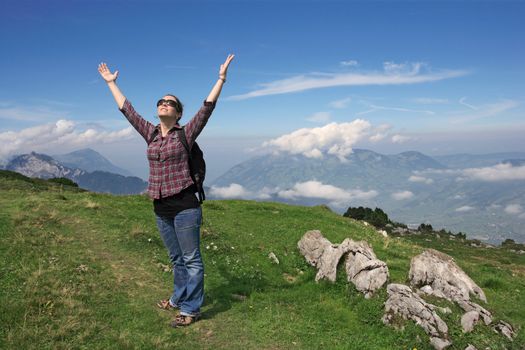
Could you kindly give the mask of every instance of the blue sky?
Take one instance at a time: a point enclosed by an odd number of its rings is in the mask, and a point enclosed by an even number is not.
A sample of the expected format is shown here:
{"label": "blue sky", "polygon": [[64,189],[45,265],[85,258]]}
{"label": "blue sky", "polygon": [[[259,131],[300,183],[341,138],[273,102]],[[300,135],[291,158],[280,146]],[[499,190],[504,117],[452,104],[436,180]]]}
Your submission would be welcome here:
{"label": "blue sky", "polygon": [[96,70],[101,60],[120,72],[118,83],[124,93],[144,117],[155,123],[155,101],[166,92],[177,94],[185,105],[185,120],[191,117],[216,81],[218,68],[229,52],[235,55],[219,104],[199,140],[206,152],[212,178],[239,162],[265,150],[284,150],[291,145],[304,147],[297,151],[313,155],[331,152],[340,156],[352,148],[367,148],[387,154],[416,149],[427,154],[484,153],[525,150],[524,68],[525,2],[521,1],[370,1],[7,1],[0,3],[0,158],[33,150],[50,154],[62,153],[85,147],[94,148],[115,163],[145,178],[147,171],[143,142],[129,127],[117,109],[109,91]]}

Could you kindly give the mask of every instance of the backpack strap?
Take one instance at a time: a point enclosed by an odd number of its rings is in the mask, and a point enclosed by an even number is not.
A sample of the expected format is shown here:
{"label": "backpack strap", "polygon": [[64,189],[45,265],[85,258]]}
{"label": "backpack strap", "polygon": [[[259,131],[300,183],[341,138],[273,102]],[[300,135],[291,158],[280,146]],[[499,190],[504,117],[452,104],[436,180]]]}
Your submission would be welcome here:
{"label": "backpack strap", "polygon": [[179,140],[180,140],[187,152],[189,157],[189,161],[191,162],[192,158],[191,151],[188,144],[185,132],[185,126],[184,126],[180,129],[175,130],[178,132]]}
{"label": "backpack strap", "polygon": [[148,146],[155,138],[159,133],[159,131],[158,127],[155,127],[155,128],[147,141]]}

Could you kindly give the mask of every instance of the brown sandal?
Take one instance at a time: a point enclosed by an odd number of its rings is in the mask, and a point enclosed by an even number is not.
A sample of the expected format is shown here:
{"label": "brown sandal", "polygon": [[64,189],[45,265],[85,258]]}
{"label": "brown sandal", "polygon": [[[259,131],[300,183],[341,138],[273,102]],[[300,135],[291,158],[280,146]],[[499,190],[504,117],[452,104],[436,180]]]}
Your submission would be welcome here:
{"label": "brown sandal", "polygon": [[179,309],[176,307],[171,305],[169,300],[167,299],[163,300],[161,300],[157,303],[157,307],[164,310],[174,310]]}
{"label": "brown sandal", "polygon": [[188,326],[194,323],[200,318],[198,315],[194,316],[187,316],[179,314],[175,317],[175,319],[171,322],[171,326],[175,328],[180,327]]}

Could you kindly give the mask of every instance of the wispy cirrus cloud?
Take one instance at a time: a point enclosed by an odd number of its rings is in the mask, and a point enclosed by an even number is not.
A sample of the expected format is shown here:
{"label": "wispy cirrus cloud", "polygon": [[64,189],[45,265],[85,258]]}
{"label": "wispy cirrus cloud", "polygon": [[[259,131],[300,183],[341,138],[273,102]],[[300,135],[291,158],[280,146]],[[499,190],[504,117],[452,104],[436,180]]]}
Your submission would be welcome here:
{"label": "wispy cirrus cloud", "polygon": [[392,85],[396,85],[413,84],[436,81],[458,77],[468,74],[466,70],[448,70],[432,71],[426,64],[418,62],[414,63],[405,63],[399,64],[392,62],[385,62],[383,65],[383,71],[376,72],[310,73],[261,84],[256,90],[243,94],[227,97],[231,100],[241,100],[263,96],[298,92],[307,90],[340,86]]}
{"label": "wispy cirrus cloud", "polygon": [[111,143],[129,139],[134,136],[133,128],[129,127],[116,131],[109,131],[97,130],[90,128],[83,130],[78,127],[73,121],[61,119],[56,122],[23,129],[19,131],[9,131],[0,133],[0,158],[4,158],[17,153],[24,153],[34,151],[40,152],[45,151],[61,152],[63,149],[85,147],[102,143]]}
{"label": "wispy cirrus cloud", "polygon": [[370,104],[368,105],[369,109],[366,110],[361,112],[356,113],[357,116],[359,116],[383,110],[384,111],[409,112],[407,113],[419,113],[424,114],[433,115],[436,113],[435,112],[428,110],[422,110],[412,109],[400,107],[390,107]]}
{"label": "wispy cirrus cloud", "polygon": [[497,116],[505,112],[517,107],[521,104],[517,101],[507,99],[499,101],[494,103],[477,106],[475,106],[461,102],[464,99],[461,99],[460,103],[469,107],[472,111],[468,113],[459,112],[453,113],[449,120],[453,124],[459,124],[464,123],[471,122],[475,120]]}
{"label": "wispy cirrus cloud", "polygon": [[475,106],[467,103],[464,101],[466,101],[466,97],[461,97],[463,98],[460,98],[459,102],[460,104],[465,106],[473,110],[478,110],[478,107]]}

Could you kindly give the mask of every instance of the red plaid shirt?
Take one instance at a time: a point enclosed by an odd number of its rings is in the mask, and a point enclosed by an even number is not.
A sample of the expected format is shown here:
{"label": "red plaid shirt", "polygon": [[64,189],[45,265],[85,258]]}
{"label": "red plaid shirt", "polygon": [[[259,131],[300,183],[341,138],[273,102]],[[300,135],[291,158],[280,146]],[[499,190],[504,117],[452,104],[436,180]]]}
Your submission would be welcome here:
{"label": "red plaid shirt", "polygon": [[[190,174],[188,159],[188,155],[183,145],[178,139],[178,133],[174,131],[181,128],[178,124],[171,129],[165,137],[162,137],[160,130],[160,125],[155,126],[140,116],[134,109],[130,102],[126,99],[123,106],[120,110],[125,116],[131,124],[148,143],[155,128],[159,128],[159,132],[149,144],[147,148],[147,156],[149,163],[149,169],[148,194],[151,198],[156,199],[167,197],[178,193],[193,184]],[[191,148],[197,137],[205,126],[215,107],[216,102],[211,102],[205,101],[204,104],[192,119],[186,124],[185,129],[186,136],[189,147]]]}

